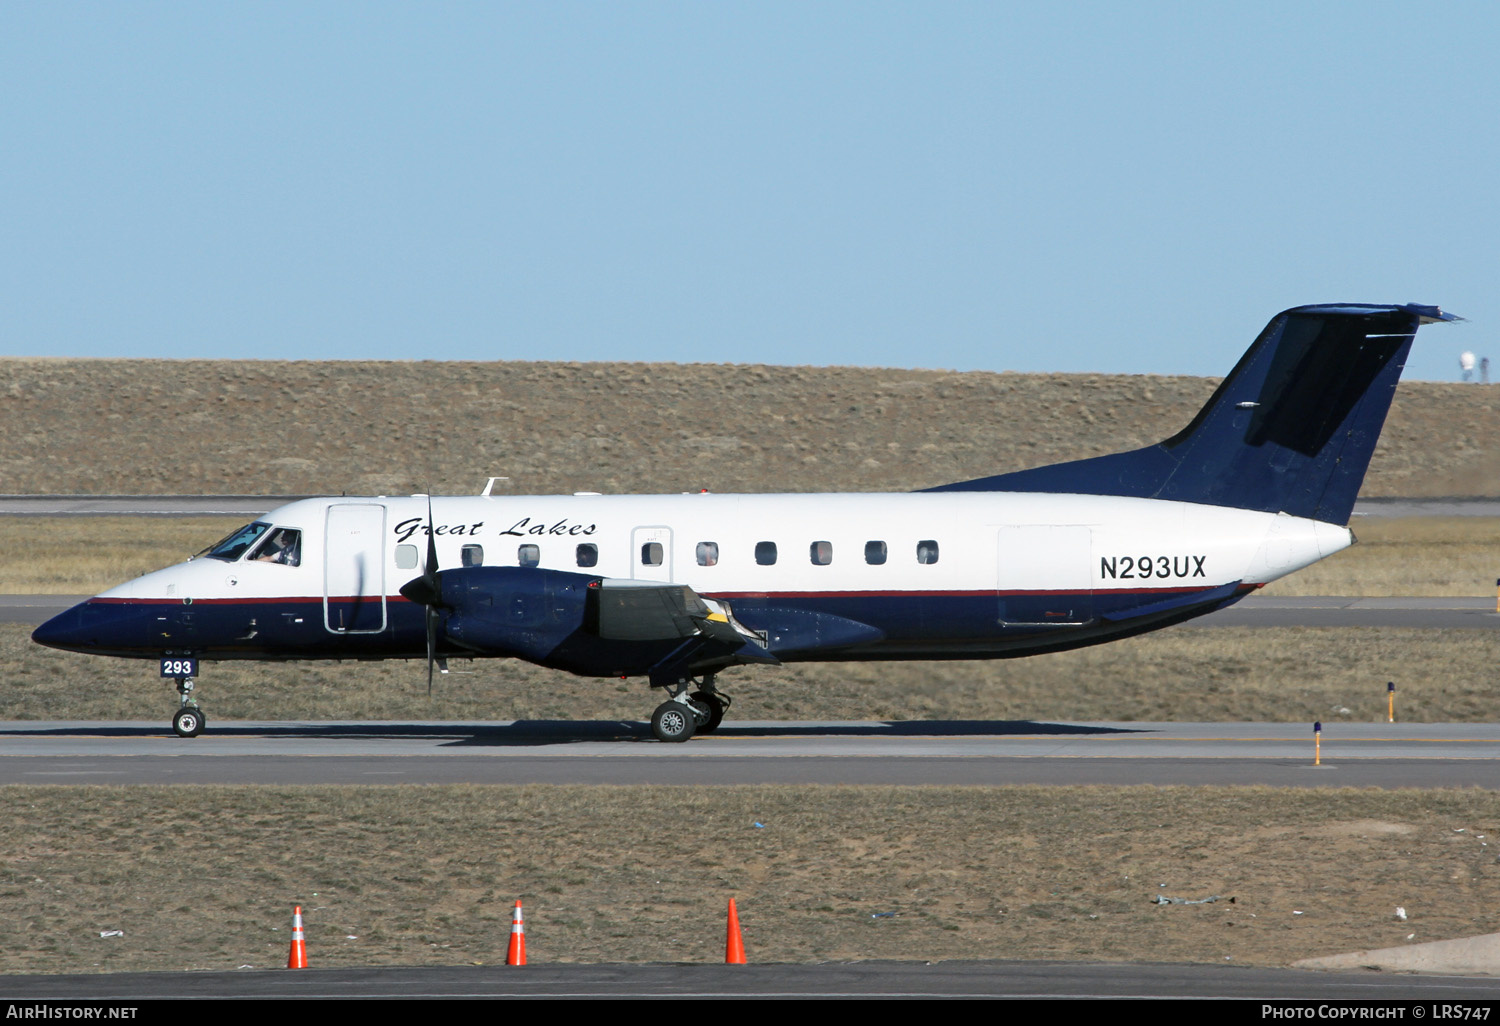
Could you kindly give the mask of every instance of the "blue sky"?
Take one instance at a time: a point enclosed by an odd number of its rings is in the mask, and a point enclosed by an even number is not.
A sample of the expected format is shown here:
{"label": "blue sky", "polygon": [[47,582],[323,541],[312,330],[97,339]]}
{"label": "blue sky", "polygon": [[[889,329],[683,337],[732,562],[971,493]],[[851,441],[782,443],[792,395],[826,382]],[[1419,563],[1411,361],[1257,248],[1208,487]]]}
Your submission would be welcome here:
{"label": "blue sky", "polygon": [[301,358],[638,360],[988,369],[1223,374],[1276,310],[1318,301],[1438,303],[1471,323],[1423,330],[1407,376],[1453,381],[1462,349],[1499,359],[1500,5],[1473,3],[530,3],[3,3],[0,28],[0,355]]}

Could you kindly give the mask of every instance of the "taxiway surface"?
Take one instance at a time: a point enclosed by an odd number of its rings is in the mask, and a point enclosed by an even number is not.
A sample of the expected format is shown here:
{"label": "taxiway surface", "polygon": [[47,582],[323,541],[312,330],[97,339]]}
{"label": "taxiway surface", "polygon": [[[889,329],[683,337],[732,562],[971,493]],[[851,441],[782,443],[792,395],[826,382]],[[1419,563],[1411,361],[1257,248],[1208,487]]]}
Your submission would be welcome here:
{"label": "taxiway surface", "polygon": [[1492,724],[1326,724],[1316,760],[1312,724],[944,721],[815,723],[727,721],[718,732],[679,745],[654,742],[645,723],[532,721],[476,723],[264,723],[215,721],[200,738],[179,739],[162,723],[33,722],[0,724],[0,783],[135,784],[393,784],[436,783],[976,785],[1045,784],[1265,785],[1287,787],[1435,787],[1500,785],[1500,726]]}
{"label": "taxiway surface", "polygon": [[525,998],[669,1000],[815,998],[914,999],[997,998],[1139,999],[1143,998],[1252,999],[1277,1001],[1492,1002],[1500,995],[1500,982],[1493,977],[1386,974],[1368,971],[1330,972],[1231,966],[1000,961],[904,962],[870,961],[793,965],[529,965],[523,969],[508,966],[167,973],[0,977],[0,994],[11,1000],[83,1001],[172,999]]}

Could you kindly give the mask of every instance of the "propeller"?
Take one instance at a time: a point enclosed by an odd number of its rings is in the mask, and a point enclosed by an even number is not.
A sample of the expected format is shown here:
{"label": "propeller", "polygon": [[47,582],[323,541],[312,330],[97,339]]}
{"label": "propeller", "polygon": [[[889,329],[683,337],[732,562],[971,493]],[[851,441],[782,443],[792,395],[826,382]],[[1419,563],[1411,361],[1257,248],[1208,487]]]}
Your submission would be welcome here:
{"label": "propeller", "polygon": [[425,610],[428,696],[431,697],[436,656],[437,627],[442,596],[436,547],[431,495],[427,496],[428,509],[427,552],[422,575],[409,581],[398,590],[409,601],[421,603]]}

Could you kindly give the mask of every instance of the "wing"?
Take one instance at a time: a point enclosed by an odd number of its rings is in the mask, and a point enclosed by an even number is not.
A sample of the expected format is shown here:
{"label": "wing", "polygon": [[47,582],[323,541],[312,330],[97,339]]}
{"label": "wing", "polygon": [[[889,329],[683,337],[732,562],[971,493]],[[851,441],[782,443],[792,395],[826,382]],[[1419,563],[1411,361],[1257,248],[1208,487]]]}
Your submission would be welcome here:
{"label": "wing", "polygon": [[519,567],[466,567],[439,572],[431,605],[440,612],[440,635],[453,647],[486,656],[510,656],[588,676],[649,675],[653,683],[668,683],[735,664],[780,662],[778,656],[880,641],[885,632],[871,626],[828,614],[792,608],[756,609],[750,622],[741,622],[727,602],[705,597],[683,584],[611,579],[564,571]]}

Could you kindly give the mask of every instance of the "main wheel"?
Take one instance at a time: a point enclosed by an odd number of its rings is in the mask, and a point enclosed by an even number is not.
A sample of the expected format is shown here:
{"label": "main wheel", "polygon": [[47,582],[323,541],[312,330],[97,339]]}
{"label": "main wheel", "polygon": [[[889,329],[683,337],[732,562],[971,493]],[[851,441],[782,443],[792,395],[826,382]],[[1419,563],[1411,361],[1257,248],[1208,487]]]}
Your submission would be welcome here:
{"label": "main wheel", "polygon": [[179,709],[172,719],[172,728],[179,737],[196,737],[202,732],[206,719],[199,708],[187,706]]}
{"label": "main wheel", "polygon": [[692,701],[707,709],[709,714],[707,719],[698,723],[696,728],[698,733],[709,733],[717,729],[723,719],[727,706],[723,699],[714,694],[704,691],[695,691],[690,697]]}
{"label": "main wheel", "polygon": [[697,728],[696,718],[690,708],[680,702],[668,701],[657,708],[652,717],[652,730],[657,739],[664,742],[685,742],[691,738]]}

